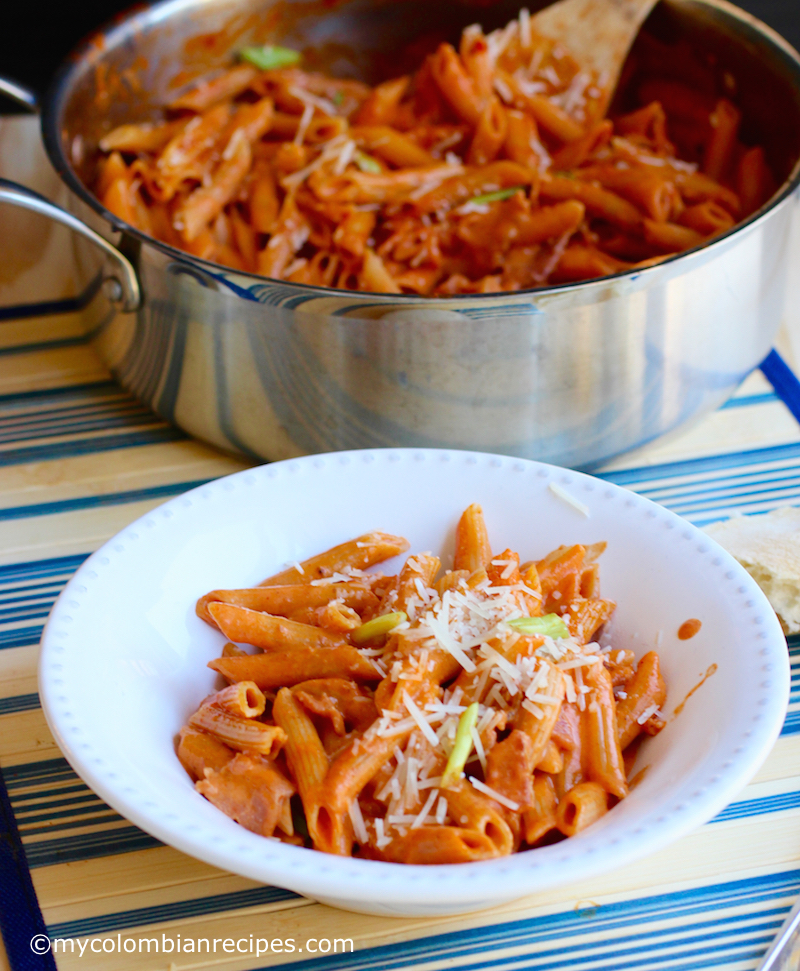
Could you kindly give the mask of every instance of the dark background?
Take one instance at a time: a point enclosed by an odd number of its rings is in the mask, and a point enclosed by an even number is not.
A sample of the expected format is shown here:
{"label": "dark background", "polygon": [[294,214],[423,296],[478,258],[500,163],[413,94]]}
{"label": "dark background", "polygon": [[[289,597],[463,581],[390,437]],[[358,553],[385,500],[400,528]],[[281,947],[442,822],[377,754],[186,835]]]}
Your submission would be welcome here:
{"label": "dark background", "polygon": [[[130,6],[132,0],[50,0],[12,0],[3,12],[3,26],[0,32],[0,72],[43,93],[56,67],[78,41],[91,31]],[[738,0],[738,4],[773,27],[796,47],[800,48],[800,0]],[[0,110],[6,105],[0,100]]]}

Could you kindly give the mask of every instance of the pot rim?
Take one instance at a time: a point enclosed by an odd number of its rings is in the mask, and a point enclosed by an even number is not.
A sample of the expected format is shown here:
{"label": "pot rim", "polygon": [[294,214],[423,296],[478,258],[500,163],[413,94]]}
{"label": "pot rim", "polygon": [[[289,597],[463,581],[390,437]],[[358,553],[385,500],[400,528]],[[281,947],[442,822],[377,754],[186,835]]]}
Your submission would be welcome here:
{"label": "pot rim", "polygon": [[[164,19],[177,8],[193,9],[197,0],[160,0],[148,8],[134,7],[128,15],[119,16],[84,39],[60,66],[45,96],[41,116],[41,126],[44,144],[51,163],[67,186],[111,226],[112,230],[131,236],[171,257],[217,276],[221,271],[256,283],[266,281],[295,290],[300,294],[321,297],[346,294],[355,298],[377,298],[411,306],[428,305],[434,307],[476,301],[507,300],[511,297],[530,297],[538,300],[551,295],[588,290],[627,280],[632,282],[644,275],[652,275],[681,261],[694,262],[703,254],[721,248],[732,238],[764,220],[790,197],[800,185],[800,154],[787,178],[771,199],[744,220],[713,239],[647,267],[635,268],[588,280],[510,291],[450,295],[445,297],[428,297],[410,293],[390,293],[346,290],[273,278],[233,268],[196,256],[149,235],[124,221],[104,207],[78,176],[70,162],[61,137],[61,117],[72,78],[76,70],[86,62],[99,62],[105,49],[120,36],[128,36],[143,27]],[[800,53],[772,28],[754,16],[726,0],[689,0],[695,3],[718,10],[749,28],[768,42],[774,54],[779,55],[793,69],[800,88]]]}

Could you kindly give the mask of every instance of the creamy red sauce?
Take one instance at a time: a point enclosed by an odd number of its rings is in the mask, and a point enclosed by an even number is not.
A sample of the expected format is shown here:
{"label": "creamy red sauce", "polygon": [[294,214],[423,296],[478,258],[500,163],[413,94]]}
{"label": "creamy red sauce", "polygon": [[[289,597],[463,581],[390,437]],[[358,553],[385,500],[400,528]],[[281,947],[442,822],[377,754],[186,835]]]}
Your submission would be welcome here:
{"label": "creamy red sauce", "polygon": [[682,640],[687,640],[695,636],[699,631],[701,629],[702,623],[699,619],[691,618],[684,622],[680,627],[678,631],[678,638]]}
{"label": "creamy red sauce", "polygon": [[675,709],[673,719],[681,713],[687,701],[717,670],[717,663],[712,663],[708,668],[700,680],[687,694],[684,699]]}

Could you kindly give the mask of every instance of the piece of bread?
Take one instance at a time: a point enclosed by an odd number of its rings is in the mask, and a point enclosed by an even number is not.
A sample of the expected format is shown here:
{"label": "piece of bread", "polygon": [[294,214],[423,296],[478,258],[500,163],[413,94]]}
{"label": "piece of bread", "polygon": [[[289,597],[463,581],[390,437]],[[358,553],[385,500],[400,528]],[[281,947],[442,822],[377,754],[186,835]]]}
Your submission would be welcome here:
{"label": "piece of bread", "polygon": [[704,531],[733,555],[756,581],[769,600],[787,634],[800,633],[800,507],[784,507],[765,514],[738,516],[725,521],[711,524]]}

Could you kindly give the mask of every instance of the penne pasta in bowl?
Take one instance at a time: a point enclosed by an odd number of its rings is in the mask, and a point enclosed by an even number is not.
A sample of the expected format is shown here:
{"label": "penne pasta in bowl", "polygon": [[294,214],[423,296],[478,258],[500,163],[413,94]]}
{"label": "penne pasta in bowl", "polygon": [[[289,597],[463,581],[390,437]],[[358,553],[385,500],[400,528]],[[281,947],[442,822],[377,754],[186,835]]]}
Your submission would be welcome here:
{"label": "penne pasta in bowl", "polygon": [[172,500],[127,528],[86,561],[57,602],[43,635],[39,685],[48,722],[71,765],[109,805],[167,844],[222,868],[350,910],[391,915],[426,915],[467,912],[594,877],[664,848],[716,814],[754,774],[780,731],[788,696],[788,664],[781,627],[751,577],[713,541],[668,511],[607,482],[539,463],[476,453],[427,450],[372,450],[303,458],[239,473]]}
{"label": "penne pasta in bowl", "polygon": [[642,734],[657,735],[666,725],[661,713],[668,696],[656,651],[648,651],[636,665],[634,651],[615,649],[605,630],[617,605],[600,597],[598,558],[605,544],[561,546],[535,562],[522,563],[513,549],[494,555],[480,504],[471,504],[457,522],[452,568],[444,572],[438,555],[410,555],[397,575],[364,572],[409,549],[404,538],[371,532],[304,561],[245,590],[214,590],[197,601],[197,614],[228,639],[219,658],[208,665],[230,684],[204,700],[180,733],[177,754],[201,795],[251,832],[333,854],[411,864],[436,865],[492,859],[578,834],[629,794],[628,770],[638,753],[632,746]]}
{"label": "penne pasta in bowl", "polygon": [[328,450],[387,446],[479,449],[587,468],[665,433],[722,403],[769,351],[781,319],[792,252],[791,219],[800,173],[800,59],[779,36],[723,0],[660,0],[630,56],[616,98],[605,112],[601,80],[534,29],[531,13],[512,0],[477,6],[457,0],[347,0],[330,8],[319,0],[163,0],[102,31],[67,63],[43,106],[43,133],[51,159],[71,190],[70,205],[84,223],[17,187],[0,186],[0,200],[45,210],[91,240],[79,245],[79,264],[97,348],[120,381],[157,411],[192,434],[225,449],[271,460]]}

